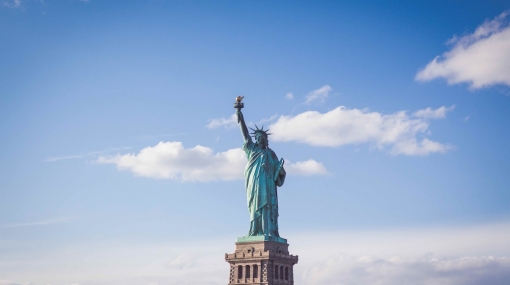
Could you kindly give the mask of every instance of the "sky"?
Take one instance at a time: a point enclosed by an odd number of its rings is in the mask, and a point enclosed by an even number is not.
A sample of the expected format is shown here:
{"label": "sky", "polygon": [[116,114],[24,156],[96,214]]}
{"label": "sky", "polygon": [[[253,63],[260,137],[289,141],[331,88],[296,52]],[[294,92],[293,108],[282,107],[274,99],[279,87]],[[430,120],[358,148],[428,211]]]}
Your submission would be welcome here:
{"label": "sky", "polygon": [[286,162],[287,178],[279,190],[279,234],[288,240],[290,253],[300,256],[294,270],[296,285],[330,284],[493,285],[510,284],[510,3],[504,1],[194,1],[0,0],[0,285],[122,285],[227,284],[229,268],[223,255],[234,251],[236,238],[248,233],[249,223],[243,173],[246,160],[233,106],[236,96],[245,96],[243,113],[248,125],[270,128],[269,147]]}

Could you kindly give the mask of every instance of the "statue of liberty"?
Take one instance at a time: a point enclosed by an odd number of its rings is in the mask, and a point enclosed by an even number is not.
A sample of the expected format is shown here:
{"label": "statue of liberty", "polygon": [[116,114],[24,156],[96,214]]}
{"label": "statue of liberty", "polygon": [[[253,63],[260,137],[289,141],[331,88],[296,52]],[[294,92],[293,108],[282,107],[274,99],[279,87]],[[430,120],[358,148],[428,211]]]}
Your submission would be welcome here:
{"label": "statue of liberty", "polygon": [[283,167],[284,162],[283,158],[279,161],[275,153],[268,146],[268,130],[260,129],[255,125],[256,129],[251,129],[256,142],[253,142],[247,127],[241,109],[245,105],[241,103],[242,97],[238,97],[235,105],[238,123],[239,123],[244,140],[243,149],[247,156],[248,162],[245,168],[245,184],[248,208],[250,215],[250,227],[248,235],[238,239],[239,242],[246,241],[260,241],[265,240],[277,241],[286,243],[286,239],[280,238],[278,230],[278,209],[277,188],[283,185],[286,175],[286,173]]}

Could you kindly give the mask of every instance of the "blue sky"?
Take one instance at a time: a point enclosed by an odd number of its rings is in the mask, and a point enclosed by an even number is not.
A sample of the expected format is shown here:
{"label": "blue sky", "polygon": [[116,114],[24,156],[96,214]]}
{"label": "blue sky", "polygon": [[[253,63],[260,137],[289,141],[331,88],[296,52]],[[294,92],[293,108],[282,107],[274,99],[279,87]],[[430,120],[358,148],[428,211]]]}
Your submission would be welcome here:
{"label": "blue sky", "polygon": [[375,4],[368,1],[215,1],[54,1],[2,0],[0,8],[0,179],[0,284],[81,284],[225,284],[229,268],[222,255],[233,250],[235,239],[247,233],[249,223],[242,173],[245,162],[240,131],[232,118],[234,97],[244,95],[246,121],[271,128],[270,147],[285,160],[288,177],[279,192],[281,235],[289,240],[291,253],[301,256],[295,279],[301,284],[401,284],[411,277],[411,284],[506,284],[510,279],[510,150],[509,120],[510,100],[510,6],[507,1],[427,1],[423,3],[387,1]]}

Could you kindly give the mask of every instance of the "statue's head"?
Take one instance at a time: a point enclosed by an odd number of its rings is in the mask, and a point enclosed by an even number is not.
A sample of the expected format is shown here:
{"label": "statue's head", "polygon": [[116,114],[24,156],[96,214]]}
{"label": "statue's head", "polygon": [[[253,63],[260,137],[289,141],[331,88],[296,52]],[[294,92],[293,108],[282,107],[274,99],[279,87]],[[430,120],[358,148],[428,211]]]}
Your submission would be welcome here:
{"label": "statue's head", "polygon": [[263,127],[259,129],[255,124],[256,129],[249,128],[254,132],[250,133],[253,135],[255,139],[257,144],[262,147],[267,147],[268,145],[268,136],[271,134],[267,132],[270,130],[264,130]]}

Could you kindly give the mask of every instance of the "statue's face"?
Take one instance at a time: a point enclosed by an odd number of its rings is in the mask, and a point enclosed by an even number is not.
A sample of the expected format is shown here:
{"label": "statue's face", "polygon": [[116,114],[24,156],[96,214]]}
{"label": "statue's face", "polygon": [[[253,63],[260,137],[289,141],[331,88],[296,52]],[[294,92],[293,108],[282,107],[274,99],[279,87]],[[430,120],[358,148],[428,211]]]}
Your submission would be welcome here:
{"label": "statue's face", "polygon": [[258,133],[255,137],[257,144],[261,146],[266,147],[267,145],[267,138],[263,135],[258,135]]}

